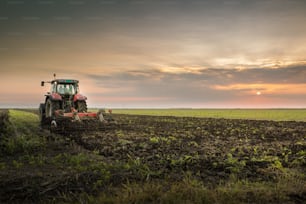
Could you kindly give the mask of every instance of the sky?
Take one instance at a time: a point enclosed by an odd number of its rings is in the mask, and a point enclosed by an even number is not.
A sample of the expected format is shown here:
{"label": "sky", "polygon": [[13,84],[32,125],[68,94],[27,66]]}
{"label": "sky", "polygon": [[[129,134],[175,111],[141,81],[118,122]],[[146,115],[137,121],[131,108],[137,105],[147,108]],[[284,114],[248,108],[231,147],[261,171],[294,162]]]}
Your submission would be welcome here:
{"label": "sky", "polygon": [[87,102],[90,107],[123,108],[306,108],[306,0],[230,0],[226,1],[182,0],[94,0],[90,1],[78,0],[0,0],[0,107],[37,107],[44,99],[44,95],[50,87],[40,87],[40,81],[53,79],[53,72],[60,78],[71,78],[80,80],[80,90],[88,98]]}

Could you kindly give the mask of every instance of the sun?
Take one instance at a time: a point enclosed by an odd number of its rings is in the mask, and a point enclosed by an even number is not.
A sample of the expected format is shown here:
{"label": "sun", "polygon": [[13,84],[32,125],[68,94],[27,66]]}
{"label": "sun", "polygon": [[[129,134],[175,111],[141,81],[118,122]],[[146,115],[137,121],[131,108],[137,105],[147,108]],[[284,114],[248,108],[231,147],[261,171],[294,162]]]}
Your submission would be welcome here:
{"label": "sun", "polygon": [[257,90],[256,95],[260,96],[258,95],[261,95],[261,93],[262,92],[258,91]]}

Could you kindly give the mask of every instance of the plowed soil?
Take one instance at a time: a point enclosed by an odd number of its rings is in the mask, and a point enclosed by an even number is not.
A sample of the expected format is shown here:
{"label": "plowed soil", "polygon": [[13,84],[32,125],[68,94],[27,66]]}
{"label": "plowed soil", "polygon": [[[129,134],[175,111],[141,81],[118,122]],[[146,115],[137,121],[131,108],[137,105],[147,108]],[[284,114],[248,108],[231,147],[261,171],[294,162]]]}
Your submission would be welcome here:
{"label": "plowed soil", "polygon": [[132,159],[137,159],[148,166],[152,172],[158,172],[158,175],[151,175],[162,178],[167,177],[175,180],[180,179],[184,175],[183,172],[190,171],[200,179],[207,183],[213,184],[217,184],[222,180],[228,178],[231,173],[236,173],[241,178],[246,178],[252,180],[272,180],[278,172],[267,170],[277,162],[280,162],[283,167],[290,167],[298,164],[301,168],[305,168],[306,163],[299,155],[301,151],[306,150],[305,136],[306,136],[306,122],[282,122],[247,120],[240,120],[191,118],[140,116],[121,115],[116,117],[119,122],[124,122],[128,121],[128,127],[98,132],[74,133],[72,136],[76,138],[78,143],[88,150],[97,152],[110,162],[126,162]]}

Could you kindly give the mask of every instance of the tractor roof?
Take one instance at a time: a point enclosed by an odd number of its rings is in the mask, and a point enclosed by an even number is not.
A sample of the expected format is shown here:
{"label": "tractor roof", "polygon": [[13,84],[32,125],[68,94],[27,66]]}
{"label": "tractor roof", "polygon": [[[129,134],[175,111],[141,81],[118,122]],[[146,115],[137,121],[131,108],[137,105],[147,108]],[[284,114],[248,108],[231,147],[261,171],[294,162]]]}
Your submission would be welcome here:
{"label": "tractor roof", "polygon": [[70,79],[54,79],[56,80],[52,80],[51,83],[52,84],[56,82],[56,83],[63,84],[75,84],[79,82],[78,80]]}

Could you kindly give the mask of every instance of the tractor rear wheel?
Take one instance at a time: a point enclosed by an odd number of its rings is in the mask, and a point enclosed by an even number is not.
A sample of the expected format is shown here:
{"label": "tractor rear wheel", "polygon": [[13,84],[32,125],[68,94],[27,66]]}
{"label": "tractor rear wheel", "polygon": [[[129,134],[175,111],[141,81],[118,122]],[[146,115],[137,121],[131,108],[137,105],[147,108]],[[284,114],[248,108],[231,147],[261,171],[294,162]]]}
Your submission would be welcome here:
{"label": "tractor rear wheel", "polygon": [[46,121],[45,108],[45,104],[41,103],[39,107],[39,116],[41,128],[42,127],[45,125]]}
{"label": "tractor rear wheel", "polygon": [[58,101],[53,101],[49,99],[48,99],[46,103],[45,112],[46,112],[45,116],[46,114],[46,118],[50,118],[54,117],[55,113],[56,110],[60,109],[60,105]]}
{"label": "tractor rear wheel", "polygon": [[77,101],[77,106],[78,112],[87,112],[87,106],[86,101]]}

